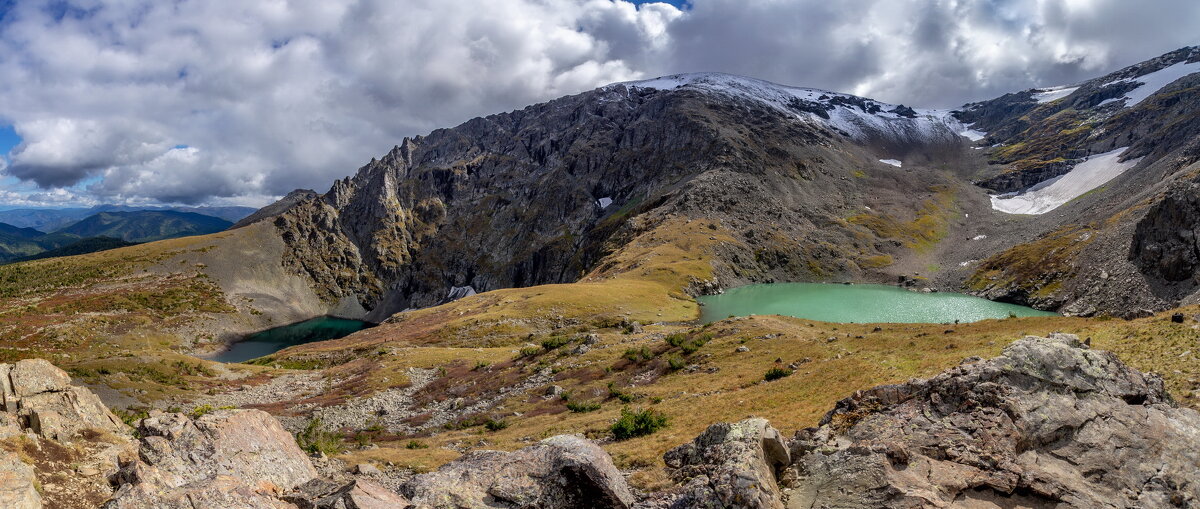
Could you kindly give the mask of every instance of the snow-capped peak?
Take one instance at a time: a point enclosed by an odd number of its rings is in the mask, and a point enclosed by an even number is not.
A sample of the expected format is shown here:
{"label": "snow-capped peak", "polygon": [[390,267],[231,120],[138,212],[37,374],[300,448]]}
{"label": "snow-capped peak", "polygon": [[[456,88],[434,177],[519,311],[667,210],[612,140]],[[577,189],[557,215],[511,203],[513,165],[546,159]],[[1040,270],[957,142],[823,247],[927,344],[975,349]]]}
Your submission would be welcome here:
{"label": "snow-capped peak", "polygon": [[609,87],[619,86],[665,90],[690,89],[720,94],[765,105],[804,120],[824,124],[855,138],[861,139],[878,136],[898,141],[923,142],[952,140],[959,136],[977,139],[980,134],[963,125],[946,110],[915,109],[851,95],[817,89],[787,86],[753,78],[721,73],[688,73],[614,84]]}

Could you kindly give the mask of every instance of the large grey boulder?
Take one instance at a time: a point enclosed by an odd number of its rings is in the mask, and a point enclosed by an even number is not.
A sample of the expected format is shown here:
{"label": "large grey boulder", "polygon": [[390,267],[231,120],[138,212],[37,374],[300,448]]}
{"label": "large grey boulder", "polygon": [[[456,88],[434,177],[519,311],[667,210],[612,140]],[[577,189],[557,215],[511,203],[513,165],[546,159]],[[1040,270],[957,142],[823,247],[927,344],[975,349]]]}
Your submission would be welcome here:
{"label": "large grey boulder", "polygon": [[220,410],[193,420],[181,414],[157,414],[143,420],[138,428],[142,436],[137,459],[124,464],[118,478],[122,485],[105,508],[187,507],[188,501],[205,500],[206,507],[294,507],[276,497],[316,477],[317,473],[310,460],[299,448],[290,434],[269,414],[256,410]]}
{"label": "large grey boulder", "polygon": [[1031,507],[1102,508],[1195,507],[1200,504],[1200,413],[1174,405],[1157,376],[1142,374],[1122,364],[1110,353],[1089,350],[1072,335],[1053,335],[1049,338],[1028,337],[1011,344],[998,359],[965,363],[930,379],[862,391],[838,403],[817,428],[799,431],[791,446],[794,462],[783,477],[789,508]]}
{"label": "large grey boulder", "polygon": [[122,434],[127,428],[116,416],[112,414],[96,395],[84,387],[72,386],[69,374],[42,359],[25,359],[12,364],[0,364],[0,408],[9,415],[0,417],[0,435],[12,435],[15,431],[27,429],[45,438],[67,441],[83,430],[90,429]]}
{"label": "large grey boulder", "polygon": [[33,468],[19,460],[16,455],[0,450],[0,508],[11,509],[39,509],[43,507],[41,498],[35,486],[35,477]]}
{"label": "large grey boulder", "polygon": [[751,418],[735,423],[721,423],[713,425],[691,442],[672,449],[664,455],[665,464],[672,470],[672,476],[685,487],[683,495],[672,503],[674,507],[784,508],[777,484],[776,473],[790,463],[789,451],[782,436],[763,418]]}
{"label": "large grey boulder", "polygon": [[549,438],[537,444],[514,452],[484,451],[471,452],[433,472],[416,476],[400,490],[417,507],[458,508],[535,508],[546,509],[586,507],[598,509],[629,507],[635,501],[624,479],[603,450],[592,442],[577,436],[562,435]]}

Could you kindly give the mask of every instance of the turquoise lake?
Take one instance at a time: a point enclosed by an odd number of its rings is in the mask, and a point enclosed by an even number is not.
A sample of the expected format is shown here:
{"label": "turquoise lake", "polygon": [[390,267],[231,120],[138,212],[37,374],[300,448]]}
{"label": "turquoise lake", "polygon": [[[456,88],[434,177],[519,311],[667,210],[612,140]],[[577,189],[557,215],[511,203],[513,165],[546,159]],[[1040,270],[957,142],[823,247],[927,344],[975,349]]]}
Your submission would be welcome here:
{"label": "turquoise lake", "polygon": [[743,286],[729,290],[720,295],[703,296],[697,299],[702,304],[701,321],[707,323],[734,316],[763,315],[782,315],[821,321],[844,323],[928,323],[967,322],[1016,316],[1050,316],[1054,313],[1013,304],[996,302],[964,294],[943,292],[931,293],[915,292],[892,286],[864,284],[776,283]]}
{"label": "turquoise lake", "polygon": [[212,357],[213,361],[228,362],[242,362],[267,355],[290,346],[312,342],[340,338],[373,325],[363,321],[325,316],[262,331],[249,335],[244,339],[231,345],[229,349]]}

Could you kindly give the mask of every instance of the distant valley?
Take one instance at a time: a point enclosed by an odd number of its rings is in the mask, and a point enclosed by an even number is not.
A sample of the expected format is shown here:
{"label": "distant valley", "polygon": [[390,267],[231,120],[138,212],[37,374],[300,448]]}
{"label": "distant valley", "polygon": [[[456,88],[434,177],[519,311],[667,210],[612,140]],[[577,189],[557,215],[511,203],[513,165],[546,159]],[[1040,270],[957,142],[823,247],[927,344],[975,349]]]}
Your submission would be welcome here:
{"label": "distant valley", "polygon": [[24,209],[0,211],[0,216],[18,224],[0,222],[0,263],[81,254],[165,239],[219,232],[233,225],[232,220],[239,220],[254,209],[233,207],[210,210],[222,214],[230,219],[188,211],[155,209],[151,210],[121,210],[125,207],[96,207],[89,209]]}

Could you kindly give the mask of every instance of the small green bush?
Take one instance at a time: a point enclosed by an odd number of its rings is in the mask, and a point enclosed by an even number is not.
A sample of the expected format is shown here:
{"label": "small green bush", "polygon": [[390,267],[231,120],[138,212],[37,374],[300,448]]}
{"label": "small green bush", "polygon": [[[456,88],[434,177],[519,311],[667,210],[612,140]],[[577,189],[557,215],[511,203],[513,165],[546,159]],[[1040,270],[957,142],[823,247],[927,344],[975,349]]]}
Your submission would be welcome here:
{"label": "small green bush", "polygon": [[609,397],[614,398],[626,403],[632,402],[636,399],[636,395],[622,390],[616,387],[615,382],[608,383]]}
{"label": "small green bush", "polygon": [[197,419],[202,416],[212,412],[215,409],[210,405],[205,404],[197,407],[192,410],[189,415],[193,419]]}
{"label": "small green bush", "polygon": [[764,378],[765,381],[772,381],[780,379],[789,376],[793,374],[793,370],[777,367],[773,367],[765,373]]}
{"label": "small green bush", "polygon": [[544,350],[549,351],[562,347],[570,342],[569,338],[564,336],[551,336],[541,341],[541,345]]}
{"label": "small green bush", "polygon": [[310,420],[303,431],[296,434],[296,440],[301,449],[313,454],[320,453],[330,456],[339,453],[342,449],[342,440],[339,434],[321,429],[321,421],[318,417]]}
{"label": "small green bush", "polygon": [[644,346],[639,348],[634,348],[628,349],[624,352],[623,357],[632,362],[640,362],[649,360],[654,358],[654,355],[648,347]]}
{"label": "small green bush", "polygon": [[665,341],[672,347],[678,347],[684,343],[688,338],[687,334],[681,333],[675,333],[665,337]]}
{"label": "small green bush", "polygon": [[417,440],[410,440],[405,446],[406,448],[411,450],[420,449],[424,449],[429,447],[429,445],[424,443]]}
{"label": "small green bush", "polygon": [[686,363],[684,359],[677,355],[671,355],[667,360],[668,366],[671,371],[676,371],[685,367]]}
{"label": "small green bush", "polygon": [[508,427],[509,423],[503,419],[498,420],[489,418],[484,423],[484,427],[489,431],[493,432],[502,430]]}
{"label": "small green bush", "polygon": [[537,356],[538,354],[542,353],[542,349],[538,347],[528,347],[519,349],[518,358],[525,358]]}
{"label": "small green bush", "polygon": [[632,411],[624,408],[620,418],[609,428],[617,440],[624,440],[651,434],[668,425],[668,418],[660,412],[650,409]]}

